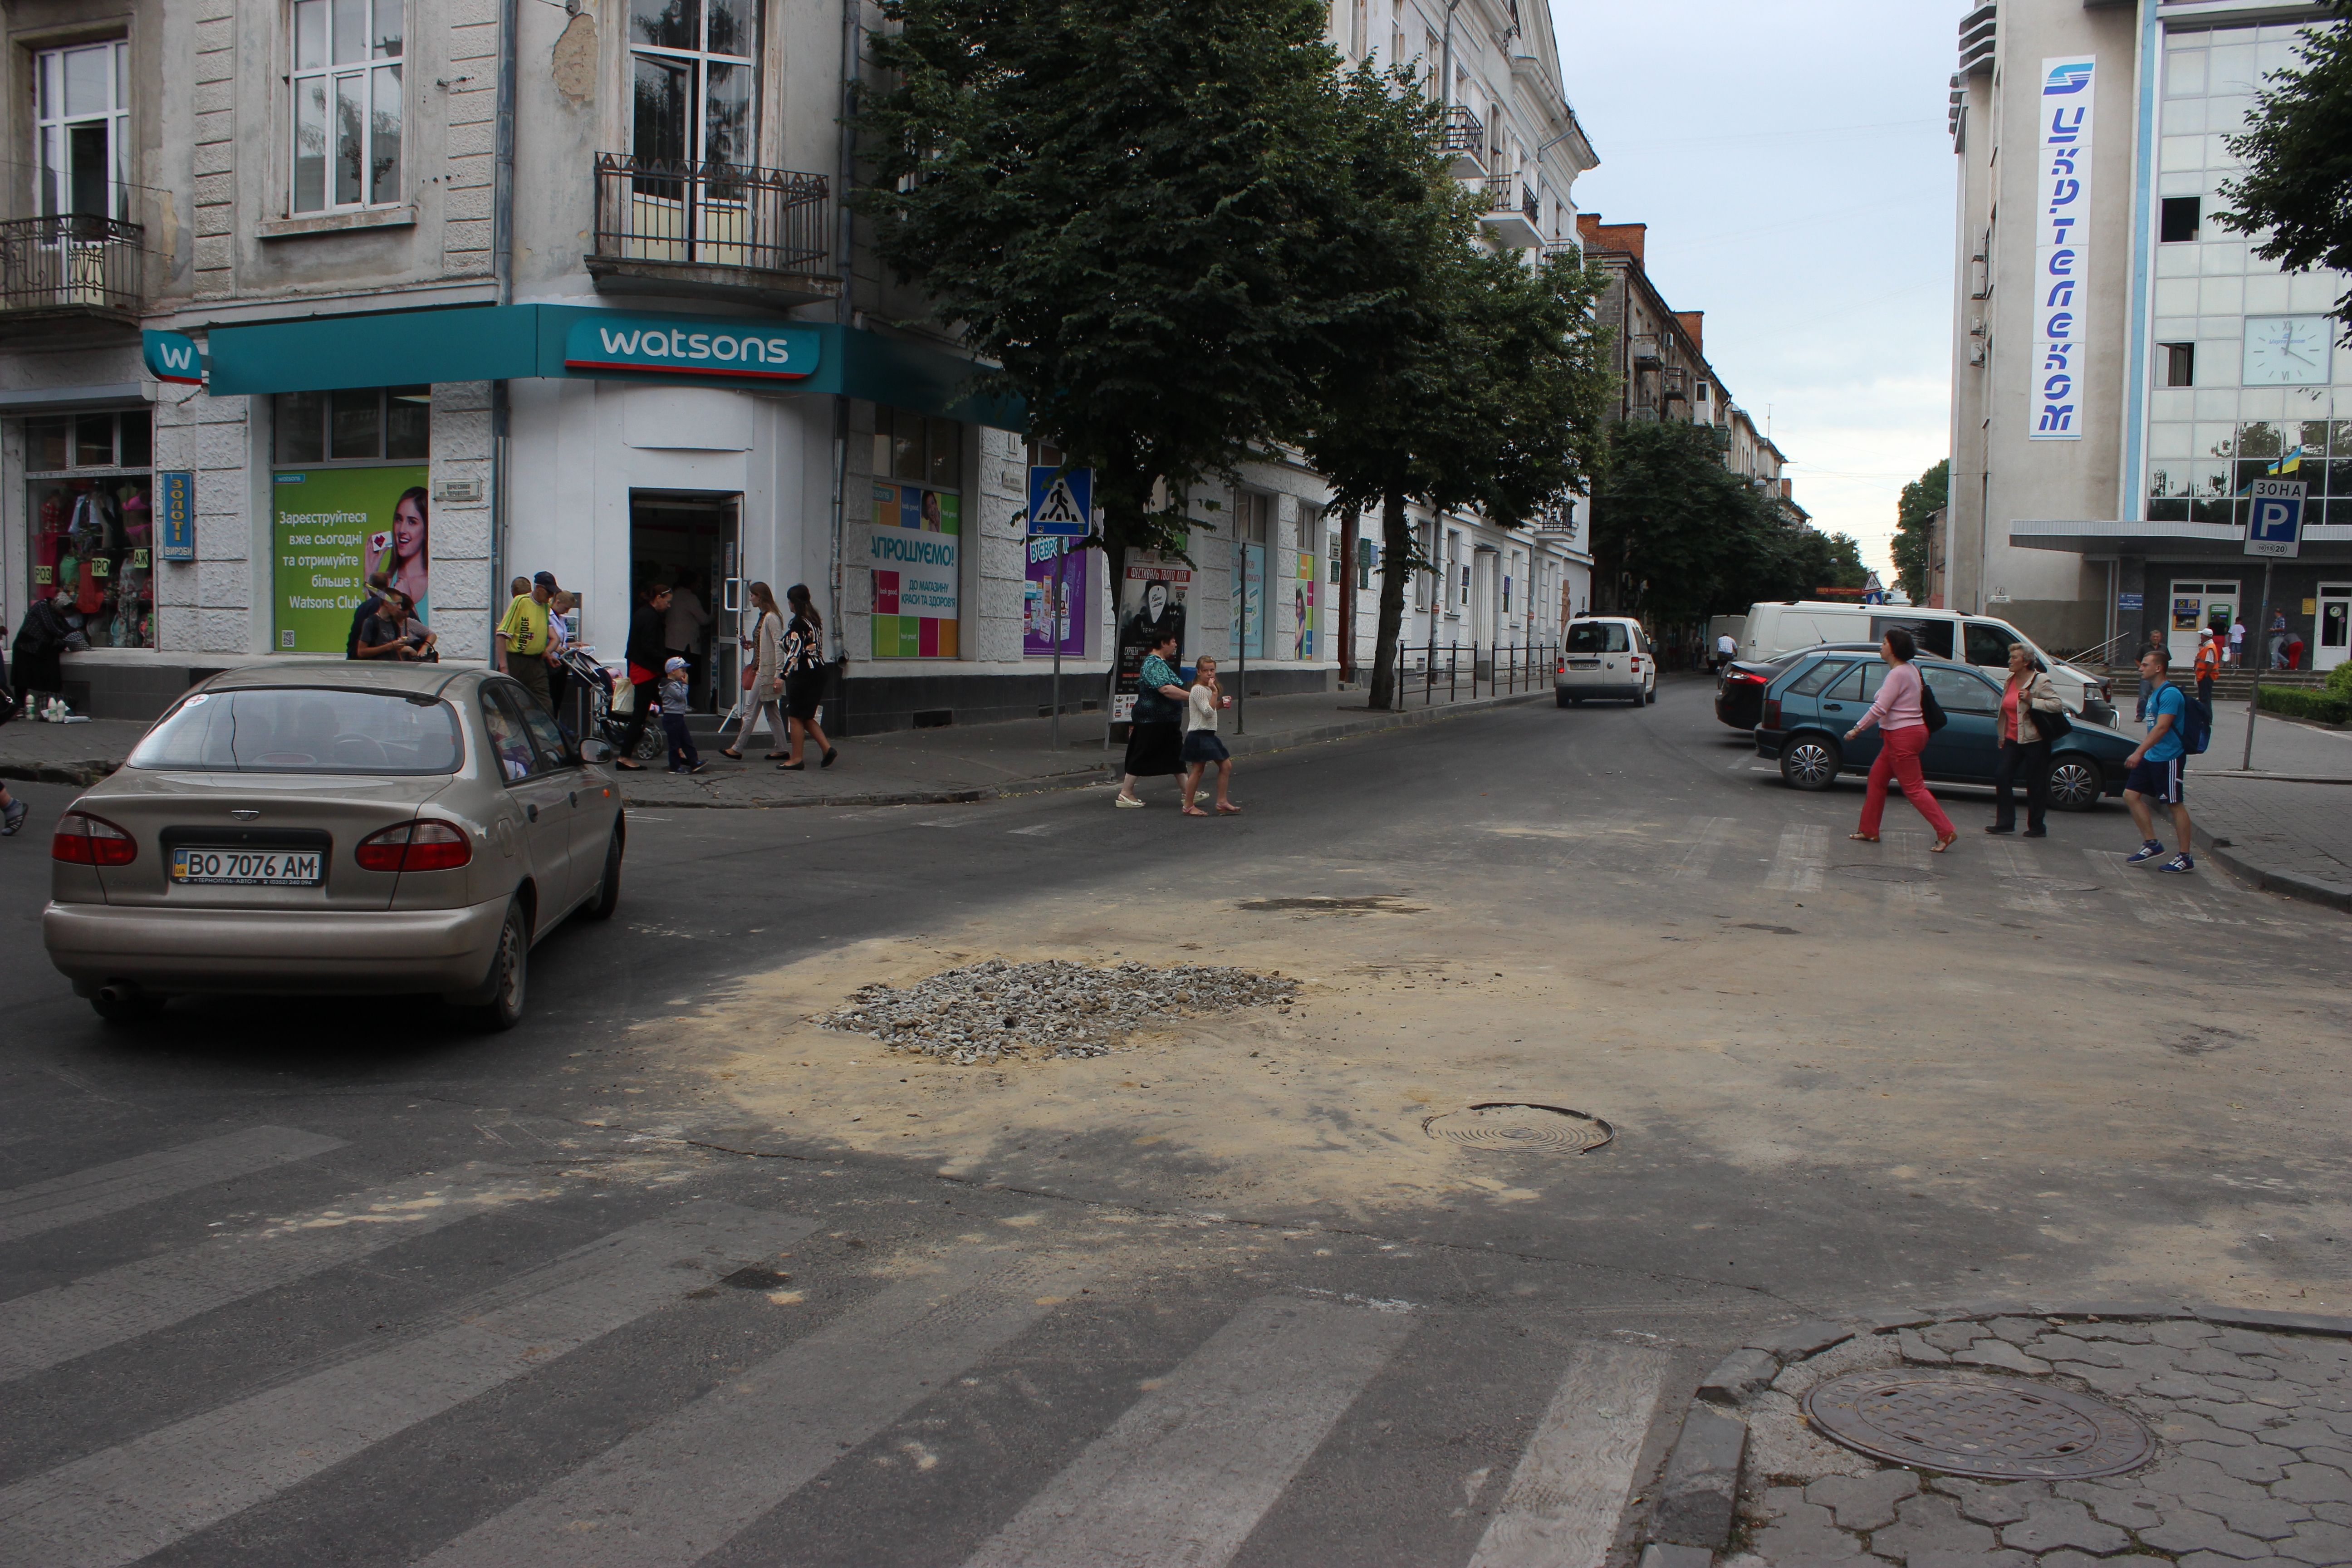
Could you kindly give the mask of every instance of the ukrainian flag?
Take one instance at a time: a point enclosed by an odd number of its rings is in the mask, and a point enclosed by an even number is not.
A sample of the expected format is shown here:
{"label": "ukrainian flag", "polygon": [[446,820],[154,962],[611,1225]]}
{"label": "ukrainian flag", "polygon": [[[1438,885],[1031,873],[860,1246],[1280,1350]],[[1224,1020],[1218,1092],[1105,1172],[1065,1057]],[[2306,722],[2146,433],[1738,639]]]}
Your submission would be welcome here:
{"label": "ukrainian flag", "polygon": [[2305,448],[2300,445],[2269,466],[2265,470],[2266,478],[2298,473],[2300,462]]}

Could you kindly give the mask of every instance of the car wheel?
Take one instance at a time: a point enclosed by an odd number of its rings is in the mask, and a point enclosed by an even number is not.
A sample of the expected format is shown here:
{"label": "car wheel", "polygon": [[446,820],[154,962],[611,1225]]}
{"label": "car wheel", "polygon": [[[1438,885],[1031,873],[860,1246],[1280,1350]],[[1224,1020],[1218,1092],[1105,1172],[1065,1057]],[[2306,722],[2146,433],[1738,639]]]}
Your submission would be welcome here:
{"label": "car wheel", "polygon": [[592,919],[607,920],[615,912],[620,897],[622,864],[625,837],[623,824],[616,819],[608,845],[601,879],[596,894],[584,910]]}
{"label": "car wheel", "polygon": [[1654,686],[1647,689],[1645,700],[1649,704],[1654,706],[1657,700],[1657,694]]}
{"label": "car wheel", "polygon": [[2052,764],[2047,774],[2046,786],[2049,802],[2054,808],[2073,812],[2092,811],[2104,794],[2104,773],[2098,760],[2083,753],[2071,752],[2061,754]]}
{"label": "car wheel", "polygon": [[1559,708],[1563,709],[1569,708],[1571,704],[1571,700],[1566,692],[1556,692],[1556,703]]}
{"label": "car wheel", "polygon": [[1830,789],[1837,776],[1842,763],[1837,746],[1824,736],[1807,734],[1790,741],[1782,749],[1780,763],[1784,780],[1794,788],[1816,792]]}
{"label": "car wheel", "polygon": [[522,905],[519,898],[510,902],[499,936],[487,981],[490,999],[478,1010],[478,1017],[486,1027],[497,1032],[513,1028],[521,1019],[526,1007],[530,936]]}

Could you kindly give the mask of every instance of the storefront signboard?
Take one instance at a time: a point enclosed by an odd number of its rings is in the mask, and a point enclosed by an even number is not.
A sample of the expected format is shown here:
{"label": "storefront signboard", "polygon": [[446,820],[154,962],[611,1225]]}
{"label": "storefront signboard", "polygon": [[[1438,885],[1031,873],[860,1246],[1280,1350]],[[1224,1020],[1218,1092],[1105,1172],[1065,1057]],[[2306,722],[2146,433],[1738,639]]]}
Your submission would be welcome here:
{"label": "storefront signboard", "polygon": [[184,562],[195,560],[195,534],[194,503],[194,472],[183,470],[163,470],[154,474],[153,497],[162,560]]}
{"label": "storefront signboard", "polygon": [[802,380],[814,374],[819,363],[821,337],[810,328],[760,321],[732,322],[718,318],[709,321],[597,311],[574,319],[566,331],[563,363],[568,370],[663,373],[719,379]]}
{"label": "storefront signboard", "polygon": [[1066,552],[1066,539],[1042,534],[1027,539],[1024,595],[1024,654],[1046,657],[1055,652],[1051,611],[1057,559],[1060,563],[1063,581],[1059,651],[1067,656],[1084,655],[1091,557],[1084,552]]}
{"label": "storefront signboard", "polygon": [[876,658],[951,658],[960,657],[960,570],[961,497],[918,485],[875,484],[873,525],[867,531],[866,553],[871,583],[871,654]]}
{"label": "storefront signboard", "polygon": [[205,380],[205,365],[194,340],[181,332],[146,329],[142,333],[142,360],[146,369],[159,381],[179,384],[202,385]]}
{"label": "storefront signboard", "polygon": [[418,616],[430,626],[428,466],[403,465],[276,470],[273,477],[273,554],[275,646],[278,651],[341,655],[354,611],[365,596],[365,578],[373,572],[383,571],[416,600]]}
{"label": "storefront signboard", "polygon": [[2028,437],[2036,440],[2080,440],[2087,416],[2085,389],[2092,182],[2095,56],[2046,58],[2042,61],[2035,251],[2036,267],[2031,302],[2035,323],[2029,371],[2032,380]]}
{"label": "storefront signboard", "polygon": [[1132,717],[1143,660],[1158,641],[1171,634],[1179,640],[1171,666],[1183,664],[1191,571],[1179,562],[1170,561],[1152,552],[1135,552],[1129,556],[1121,595],[1118,636],[1118,670],[1111,718],[1114,722],[1129,721]]}

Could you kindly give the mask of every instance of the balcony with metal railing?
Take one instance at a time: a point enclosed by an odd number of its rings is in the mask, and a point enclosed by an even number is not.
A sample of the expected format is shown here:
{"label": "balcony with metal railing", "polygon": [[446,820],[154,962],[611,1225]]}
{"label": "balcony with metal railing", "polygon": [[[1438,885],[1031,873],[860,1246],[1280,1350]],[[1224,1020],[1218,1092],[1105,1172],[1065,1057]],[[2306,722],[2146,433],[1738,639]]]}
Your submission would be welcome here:
{"label": "balcony with metal railing", "polygon": [[1507,248],[1528,249],[1541,247],[1543,240],[1539,226],[1540,199],[1532,186],[1515,175],[1492,176],[1485,182],[1486,210],[1480,215],[1491,239]]}
{"label": "balcony with metal railing", "polygon": [[727,163],[646,159],[630,154],[595,154],[595,228],[585,267],[601,292],[730,299],[779,309],[834,299],[842,286],[834,267],[833,205],[825,175]]}
{"label": "balcony with metal railing", "polygon": [[136,325],[143,302],[143,227],[138,224],[89,215],[67,214],[0,221],[0,331],[19,323],[87,318]]}
{"label": "balcony with metal railing", "polygon": [[1478,118],[1465,105],[1447,106],[1440,127],[1441,147],[1449,158],[1449,173],[1455,178],[1468,179],[1481,176],[1486,173],[1486,142],[1485,129]]}

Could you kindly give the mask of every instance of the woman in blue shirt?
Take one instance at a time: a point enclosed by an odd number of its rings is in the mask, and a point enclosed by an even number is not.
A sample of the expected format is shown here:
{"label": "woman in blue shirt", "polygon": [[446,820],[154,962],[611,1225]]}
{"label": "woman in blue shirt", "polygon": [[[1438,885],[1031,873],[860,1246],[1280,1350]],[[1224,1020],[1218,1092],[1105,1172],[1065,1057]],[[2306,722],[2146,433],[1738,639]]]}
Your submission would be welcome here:
{"label": "woman in blue shirt", "polygon": [[1179,774],[1182,770],[1181,721],[1189,695],[1169,661],[1175,654],[1179,639],[1172,630],[1156,637],[1140,668],[1139,686],[1123,768],[1124,778],[1114,802],[1119,807],[1139,807],[1147,804],[1133,793],[1138,778]]}

